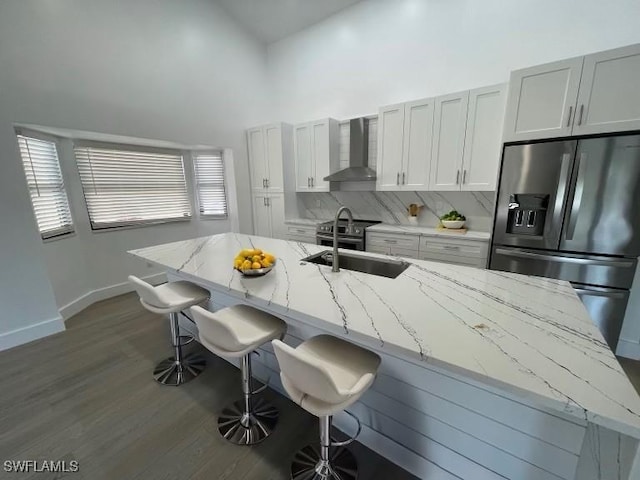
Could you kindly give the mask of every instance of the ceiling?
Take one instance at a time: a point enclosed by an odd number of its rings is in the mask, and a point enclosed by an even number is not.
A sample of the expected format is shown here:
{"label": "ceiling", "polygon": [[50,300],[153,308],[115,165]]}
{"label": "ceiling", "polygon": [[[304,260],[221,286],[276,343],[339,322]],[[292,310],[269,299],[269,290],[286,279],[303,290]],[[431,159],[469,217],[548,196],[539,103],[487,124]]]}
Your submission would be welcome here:
{"label": "ceiling", "polygon": [[361,0],[214,0],[235,20],[260,41],[266,43],[271,43],[295,33],[319,22],[337,12],[359,2]]}

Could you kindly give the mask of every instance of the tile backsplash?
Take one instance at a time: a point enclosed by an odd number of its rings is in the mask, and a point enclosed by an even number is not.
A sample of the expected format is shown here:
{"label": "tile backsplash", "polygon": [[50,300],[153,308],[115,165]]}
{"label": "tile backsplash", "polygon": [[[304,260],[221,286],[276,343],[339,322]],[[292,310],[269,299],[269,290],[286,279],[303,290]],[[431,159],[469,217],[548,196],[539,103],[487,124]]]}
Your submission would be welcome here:
{"label": "tile backsplash", "polygon": [[328,220],[333,218],[338,207],[342,205],[348,206],[356,218],[371,220],[378,220],[390,224],[409,225],[407,206],[413,203],[424,206],[418,217],[418,224],[424,226],[438,226],[440,216],[454,209],[466,216],[468,228],[487,232],[491,230],[494,210],[494,192],[406,192],[338,191],[327,193],[297,193],[298,213],[302,218]]}

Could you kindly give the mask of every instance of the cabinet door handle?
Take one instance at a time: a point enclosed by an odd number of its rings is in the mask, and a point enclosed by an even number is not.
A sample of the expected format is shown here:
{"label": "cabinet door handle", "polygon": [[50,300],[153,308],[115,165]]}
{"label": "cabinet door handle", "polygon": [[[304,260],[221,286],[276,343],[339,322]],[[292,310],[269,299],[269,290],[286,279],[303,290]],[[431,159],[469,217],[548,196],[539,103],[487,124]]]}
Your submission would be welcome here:
{"label": "cabinet door handle", "polygon": [[270,205],[270,198],[266,198],[266,204],[268,208]]}
{"label": "cabinet door handle", "polygon": [[459,184],[460,176],[460,170],[457,170],[456,179],[456,185]]}
{"label": "cabinet door handle", "polygon": [[263,197],[263,206],[266,206],[266,197]]}
{"label": "cabinet door handle", "polygon": [[466,182],[467,171],[465,168],[463,171],[463,176],[462,183],[465,184]]}
{"label": "cabinet door handle", "polygon": [[314,185],[314,177],[311,177],[311,186],[313,189]]}
{"label": "cabinet door handle", "polygon": [[402,175],[402,184],[405,185],[405,172],[403,172]]}
{"label": "cabinet door handle", "polygon": [[579,117],[578,122],[579,127],[582,123],[584,108],[584,104],[581,104],[580,107]]}
{"label": "cabinet door handle", "polygon": [[310,184],[310,178],[309,176],[307,180],[308,187],[309,189],[311,185]]}
{"label": "cabinet door handle", "polygon": [[400,174],[401,173],[397,172],[397,179],[396,184],[399,185],[399,182]]}
{"label": "cabinet door handle", "polygon": [[269,179],[265,179],[266,187],[269,188],[270,186],[270,181]]}
{"label": "cabinet door handle", "polygon": [[569,109],[568,117],[567,122],[567,127],[570,127],[571,123],[572,112],[573,110],[573,106],[570,106]]}

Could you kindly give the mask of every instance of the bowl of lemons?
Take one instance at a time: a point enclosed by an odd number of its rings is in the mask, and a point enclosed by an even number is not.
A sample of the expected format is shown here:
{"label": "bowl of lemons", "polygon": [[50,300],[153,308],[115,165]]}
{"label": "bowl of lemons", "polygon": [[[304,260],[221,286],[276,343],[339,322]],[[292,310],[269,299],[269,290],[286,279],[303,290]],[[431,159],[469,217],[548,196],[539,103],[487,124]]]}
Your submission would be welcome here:
{"label": "bowl of lemons", "polygon": [[276,257],[269,253],[265,252],[260,249],[242,249],[237,255],[234,260],[234,268],[239,271],[245,276],[262,276],[272,270],[276,262]]}

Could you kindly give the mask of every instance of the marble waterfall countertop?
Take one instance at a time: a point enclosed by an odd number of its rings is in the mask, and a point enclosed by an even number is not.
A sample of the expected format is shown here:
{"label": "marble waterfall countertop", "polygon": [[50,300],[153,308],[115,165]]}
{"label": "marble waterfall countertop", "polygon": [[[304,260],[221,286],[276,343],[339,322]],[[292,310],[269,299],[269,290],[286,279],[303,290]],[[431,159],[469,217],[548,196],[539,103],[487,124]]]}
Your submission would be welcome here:
{"label": "marble waterfall countertop", "polygon": [[432,236],[443,236],[449,238],[457,238],[471,240],[489,241],[491,236],[489,232],[470,230],[463,234],[458,232],[451,232],[433,227],[429,227],[413,225],[400,225],[382,224],[383,223],[367,227],[367,232],[374,232],[411,235]]}
{"label": "marble waterfall countertop", "polygon": [[[131,254],[164,267],[213,290],[219,290],[270,310],[369,345],[374,349],[445,369],[514,394],[530,403],[553,409],[640,439],[640,398],[569,284],[562,281],[433,262],[409,260],[412,265],[395,279],[344,270],[334,274],[330,268],[300,261],[304,257],[323,250],[327,247],[233,233],[218,235],[134,250]],[[232,268],[232,260],[241,248],[260,248],[276,255],[278,260],[273,271],[262,277],[246,278]],[[387,258],[381,255],[361,253],[368,256]]]}

